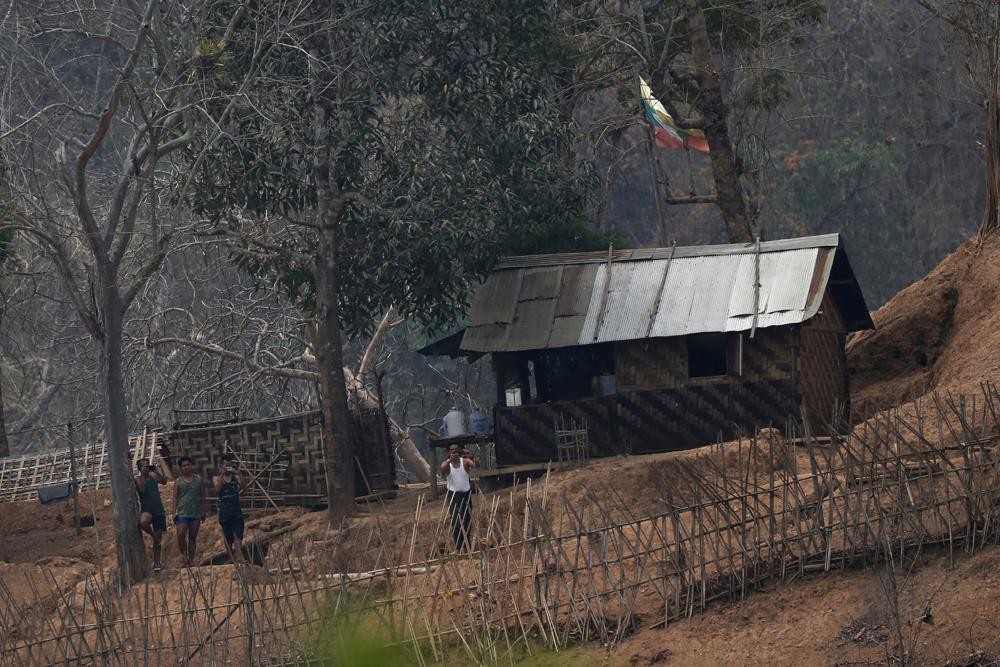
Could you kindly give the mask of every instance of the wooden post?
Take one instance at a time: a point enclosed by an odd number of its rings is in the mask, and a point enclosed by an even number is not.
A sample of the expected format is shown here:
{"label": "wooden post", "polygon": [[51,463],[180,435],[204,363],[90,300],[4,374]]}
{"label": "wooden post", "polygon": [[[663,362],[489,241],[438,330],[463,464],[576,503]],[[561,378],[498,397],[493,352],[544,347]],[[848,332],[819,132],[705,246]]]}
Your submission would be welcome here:
{"label": "wooden post", "polygon": [[437,463],[437,449],[433,444],[430,446],[431,454],[431,463],[430,486],[432,499],[436,500],[439,496],[437,477],[438,464]]}
{"label": "wooden post", "polygon": [[69,441],[69,445],[72,492],[75,522],[75,531],[78,538],[81,534],[81,520],[79,504],[78,484],[76,462],[76,450],[74,440],[74,436],[71,422],[67,422],[67,436]]}
{"label": "wooden post", "polygon": [[[671,241],[667,228],[667,222],[662,209],[664,198],[669,194],[669,184],[664,184],[664,172],[660,159],[655,140],[655,133],[652,127],[643,127],[648,139],[646,143],[646,152],[648,167],[653,178],[655,207],[657,218],[656,225],[657,245],[665,246]],[[645,113],[645,102],[640,81],[640,76],[637,69],[633,66],[634,80],[643,110]]]}

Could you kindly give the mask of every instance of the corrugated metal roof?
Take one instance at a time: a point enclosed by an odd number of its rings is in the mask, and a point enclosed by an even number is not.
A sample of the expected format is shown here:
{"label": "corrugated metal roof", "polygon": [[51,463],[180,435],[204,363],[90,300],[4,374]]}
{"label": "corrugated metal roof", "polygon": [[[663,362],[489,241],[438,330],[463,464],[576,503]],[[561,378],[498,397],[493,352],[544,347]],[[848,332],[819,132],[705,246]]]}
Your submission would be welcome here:
{"label": "corrugated metal roof", "polygon": [[[616,251],[609,266],[607,253],[576,253],[508,258],[501,261],[477,294],[461,349],[479,352],[514,351],[699,333],[749,330],[754,324],[754,311],[757,304],[757,329],[806,322],[818,311],[840,245],[838,234],[760,243],[759,256],[753,244]],[[870,319],[854,323],[856,329],[871,327]],[[753,277],[759,273],[760,288],[755,294]],[[851,305],[868,311],[858,290],[861,303]]]}
{"label": "corrugated metal roof", "polygon": [[[608,251],[539,255],[513,256],[501,259],[495,268],[500,269],[545,266],[599,263],[607,262]],[[838,233],[761,242],[761,253],[777,251],[824,247],[838,247],[840,242]],[[692,246],[677,247],[673,249],[673,257],[686,257],[743,254],[755,254],[755,244],[735,244]],[[671,253],[671,248],[641,248],[639,249],[615,250],[613,254],[614,262],[666,259]]]}

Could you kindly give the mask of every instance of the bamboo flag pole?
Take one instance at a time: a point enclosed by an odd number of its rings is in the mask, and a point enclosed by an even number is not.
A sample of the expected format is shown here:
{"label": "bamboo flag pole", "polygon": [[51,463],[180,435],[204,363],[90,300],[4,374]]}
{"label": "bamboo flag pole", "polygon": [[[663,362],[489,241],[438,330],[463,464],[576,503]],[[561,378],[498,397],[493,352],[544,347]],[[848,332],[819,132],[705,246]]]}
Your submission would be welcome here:
{"label": "bamboo flag pole", "polygon": [[[647,135],[646,148],[646,153],[649,170],[653,179],[654,193],[654,198],[657,220],[657,244],[664,247],[668,242],[667,223],[662,210],[663,202],[668,194],[669,188],[659,155],[656,149],[654,133],[651,128],[646,128],[645,134]],[[633,77],[640,104],[644,106],[640,76],[637,68],[633,66]]]}
{"label": "bamboo flag pole", "polygon": [[753,288],[754,298],[754,309],[752,323],[749,337],[753,340],[757,328],[760,305],[760,237],[757,236],[755,245],[754,262],[754,284]]}

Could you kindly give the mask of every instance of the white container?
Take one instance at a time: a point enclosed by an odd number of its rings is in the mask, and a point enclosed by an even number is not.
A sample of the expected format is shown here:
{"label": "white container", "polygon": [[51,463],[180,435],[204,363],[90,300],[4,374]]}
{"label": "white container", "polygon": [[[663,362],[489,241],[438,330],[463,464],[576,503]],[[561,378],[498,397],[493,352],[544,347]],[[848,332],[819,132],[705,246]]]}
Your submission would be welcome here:
{"label": "white container", "polygon": [[516,386],[511,388],[506,389],[505,400],[505,405],[508,407],[516,407],[522,405],[521,396],[521,391],[520,387]]}
{"label": "white container", "polygon": [[489,421],[486,415],[477,407],[469,417],[469,423],[472,433],[476,435],[483,435],[489,432]]}
{"label": "white container", "polygon": [[444,416],[444,427],[445,437],[455,437],[467,434],[466,420],[463,412],[456,407],[453,406],[449,412]]}

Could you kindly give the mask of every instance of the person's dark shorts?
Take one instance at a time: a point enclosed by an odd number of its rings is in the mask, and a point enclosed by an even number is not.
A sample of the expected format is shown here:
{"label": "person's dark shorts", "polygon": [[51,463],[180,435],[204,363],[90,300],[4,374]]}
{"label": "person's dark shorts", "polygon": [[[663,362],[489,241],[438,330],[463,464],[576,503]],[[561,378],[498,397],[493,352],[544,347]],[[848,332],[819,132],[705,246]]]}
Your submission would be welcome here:
{"label": "person's dark shorts", "polygon": [[242,541],[244,534],[244,519],[241,517],[227,520],[220,519],[219,522],[223,532],[226,542],[232,544],[237,537]]}
{"label": "person's dark shorts", "polygon": [[175,516],[175,524],[180,525],[188,525],[194,523],[200,523],[202,517],[183,516],[177,515],[179,516]]}
{"label": "person's dark shorts", "polygon": [[155,531],[161,532],[165,532],[167,529],[166,515],[151,514],[152,520],[152,526]]}

